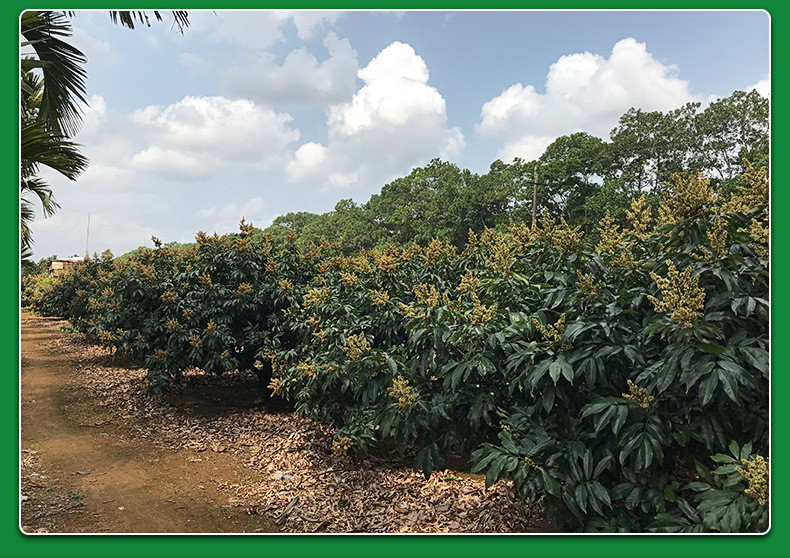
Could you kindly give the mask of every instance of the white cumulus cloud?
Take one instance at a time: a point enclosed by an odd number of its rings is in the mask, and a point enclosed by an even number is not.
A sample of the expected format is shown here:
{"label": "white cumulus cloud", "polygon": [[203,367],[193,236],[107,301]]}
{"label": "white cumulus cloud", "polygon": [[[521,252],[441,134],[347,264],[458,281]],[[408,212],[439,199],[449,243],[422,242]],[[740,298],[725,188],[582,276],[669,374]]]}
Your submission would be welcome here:
{"label": "white cumulus cloud", "polygon": [[203,171],[221,167],[228,164],[239,163],[268,168],[281,162],[288,144],[299,139],[299,131],[289,125],[292,119],[287,113],[281,113],[259,106],[248,100],[233,100],[222,97],[186,97],[176,103],[166,106],[149,106],[134,112],[132,119],[150,143],[148,148],[135,155],[132,161],[152,169],[159,168],[158,160],[168,154],[179,154],[176,164],[185,163],[190,159],[199,160]]}
{"label": "white cumulus cloud", "polygon": [[271,224],[276,216],[271,211],[262,197],[254,197],[243,203],[232,202],[221,206],[214,206],[197,211],[196,216],[203,225],[207,232],[231,232],[237,230],[241,219],[259,228],[266,228]]}
{"label": "white cumulus cloud", "polygon": [[272,221],[277,210],[262,202],[280,194],[281,189],[263,178],[283,172],[278,168],[291,149],[290,144],[299,139],[299,132],[290,126],[290,115],[258,106],[250,101],[226,99],[222,97],[187,97],[168,106],[149,106],[132,113],[117,113],[101,96],[93,96],[85,116],[85,125],[74,140],[84,146],[81,150],[91,161],[88,168],[74,183],[45,168],[41,173],[52,186],[62,210],[50,219],[38,218],[34,224],[36,258],[55,253],[60,255],[83,251],[85,246],[87,215],[91,214],[90,251],[111,247],[118,255],[142,244],[153,234],[167,240],[190,241],[199,229],[223,232],[235,230],[241,217],[266,225]]}
{"label": "white cumulus cloud", "polygon": [[72,37],[68,40],[73,46],[77,48],[86,56],[89,67],[100,65],[108,66],[114,64],[118,61],[118,55],[109,42],[98,39],[92,36],[81,27],[74,26]]}
{"label": "white cumulus cloud", "polygon": [[214,39],[238,45],[254,50],[265,49],[284,39],[284,26],[292,21],[300,39],[307,40],[336,21],[343,13],[336,11],[325,12],[315,11],[290,11],[276,10],[274,11],[222,11],[214,13],[197,13],[197,25],[199,29],[211,28]]}
{"label": "white cumulus cloud", "polygon": [[582,130],[600,137],[607,137],[621,115],[633,106],[647,110],[671,110],[689,101],[701,100],[691,92],[688,82],[679,78],[675,67],[662,64],[649,53],[645,44],[630,37],[615,43],[609,58],[589,52],[564,55],[550,66],[545,83],[545,93],[538,92],[534,86],[516,83],[482,106],[481,119],[474,129],[482,136],[497,138],[503,143],[498,156],[507,162],[517,155],[528,160],[540,156],[547,145],[557,137]]}
{"label": "white cumulus cloud", "polygon": [[770,92],[771,86],[769,78],[759,80],[759,81],[746,89],[748,91],[755,90],[762,96],[770,100]]}
{"label": "white cumulus cloud", "polygon": [[353,188],[362,185],[368,193],[378,189],[387,179],[403,174],[435,157],[453,158],[459,155],[465,144],[461,129],[448,127],[445,100],[435,87],[428,85],[429,73],[424,61],[409,44],[395,42],[384,49],[365,67],[357,75],[364,83],[349,102],[330,107],[328,111],[328,144],[322,145],[313,143],[303,145],[286,166],[286,174],[291,181],[306,181],[320,184],[327,188]]}
{"label": "white cumulus cloud", "polygon": [[274,55],[262,52],[256,61],[231,68],[227,73],[225,80],[229,92],[233,95],[258,101],[271,106],[282,107],[325,106],[350,100],[356,87],[356,77],[358,69],[357,55],[347,39],[340,39],[331,31],[323,42],[328,52],[328,58],[320,62],[314,55],[304,48],[295,49],[288,54],[282,64],[276,64]]}

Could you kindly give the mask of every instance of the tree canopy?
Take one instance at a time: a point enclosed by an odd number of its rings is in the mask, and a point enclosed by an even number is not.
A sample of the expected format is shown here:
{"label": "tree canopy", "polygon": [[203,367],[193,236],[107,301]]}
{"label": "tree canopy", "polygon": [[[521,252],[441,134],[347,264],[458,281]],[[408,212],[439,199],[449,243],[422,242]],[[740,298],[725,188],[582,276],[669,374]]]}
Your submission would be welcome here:
{"label": "tree canopy", "polygon": [[322,236],[342,240],[345,251],[407,245],[414,241],[424,244],[435,238],[459,247],[466,242],[469,229],[480,235],[486,228],[502,229],[512,221],[531,222],[534,181],[537,181],[537,213],[564,219],[572,227],[580,226],[586,232],[593,231],[607,213],[617,220],[623,220],[632,200],[645,194],[649,200],[660,197],[673,174],[684,171],[705,173],[715,188],[728,191],[737,187],[747,159],[758,169],[768,164],[768,101],[756,92],[737,91],[727,98],[717,100],[701,110],[701,103],[691,103],[667,112],[630,109],[621,116],[608,141],[580,131],[555,139],[537,160],[494,161],[486,174],[477,174],[437,158],[386,184],[364,204],[342,199],[331,212],[320,214],[300,212],[278,217],[268,230],[279,240],[289,231],[299,234],[299,244],[319,243]]}

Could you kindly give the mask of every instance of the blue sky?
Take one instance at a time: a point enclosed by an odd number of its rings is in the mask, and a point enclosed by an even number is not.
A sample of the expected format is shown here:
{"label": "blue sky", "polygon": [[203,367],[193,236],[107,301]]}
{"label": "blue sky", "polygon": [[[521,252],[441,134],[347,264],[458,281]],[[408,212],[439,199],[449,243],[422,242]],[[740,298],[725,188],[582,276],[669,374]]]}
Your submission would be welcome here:
{"label": "blue sky", "polygon": [[84,252],[87,217],[91,213],[90,252],[110,249],[118,255],[151,240],[152,233],[166,241],[192,241],[196,230],[231,232],[242,217],[263,228],[288,211],[328,212],[343,197],[363,203],[386,183],[437,156],[482,174],[494,160],[535,159],[555,137],[582,130],[606,139],[622,113],[632,106],[650,110],[669,110],[690,101],[708,102],[741,89],[769,90],[769,16],[763,12],[544,12],[522,11],[486,12],[190,12],[191,25],[181,35],[172,29],[169,20],[132,30],[113,25],[105,11],[76,13],[73,42],[87,54],[89,104],[78,140],[92,165],[75,183],[47,174],[61,208],[57,215],[34,223],[35,258]]}

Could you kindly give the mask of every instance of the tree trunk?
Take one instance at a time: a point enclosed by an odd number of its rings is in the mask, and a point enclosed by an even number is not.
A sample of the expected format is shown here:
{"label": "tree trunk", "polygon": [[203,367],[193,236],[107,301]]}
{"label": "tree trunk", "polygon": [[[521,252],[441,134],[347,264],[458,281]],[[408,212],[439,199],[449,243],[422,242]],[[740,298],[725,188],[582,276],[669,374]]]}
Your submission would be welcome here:
{"label": "tree trunk", "polygon": [[269,393],[269,384],[272,378],[272,364],[270,360],[263,360],[261,369],[255,368],[254,370],[258,379],[258,394],[260,398]]}

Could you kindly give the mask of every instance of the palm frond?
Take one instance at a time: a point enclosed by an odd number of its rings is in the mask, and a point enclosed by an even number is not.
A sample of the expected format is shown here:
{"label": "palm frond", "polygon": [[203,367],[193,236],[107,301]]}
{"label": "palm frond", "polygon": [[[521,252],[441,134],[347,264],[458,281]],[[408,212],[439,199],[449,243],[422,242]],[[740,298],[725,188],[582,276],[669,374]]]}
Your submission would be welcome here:
{"label": "palm frond", "polygon": [[53,215],[60,207],[58,203],[54,200],[50,186],[44,180],[39,177],[24,179],[20,182],[23,207],[27,203],[30,207],[30,212],[33,213],[32,205],[24,196],[28,193],[35,194],[41,202],[44,215],[46,217]]}
{"label": "palm frond", "polygon": [[22,198],[20,201],[20,236],[21,246],[23,250],[32,251],[32,244],[33,244],[30,226],[35,217],[35,212],[32,203],[28,200]]}
{"label": "palm frond", "polygon": [[82,113],[78,103],[87,104],[85,97],[86,92],[85,85],[86,72],[83,66],[86,62],[84,54],[79,50],[61,39],[72,35],[72,28],[65,13],[44,11],[26,11],[21,18],[22,47],[30,46],[35,52],[35,57],[28,57],[22,60],[23,72],[39,68],[43,75],[43,88],[39,114],[53,131],[66,136],[72,136],[77,132],[82,120]]}
{"label": "palm frond", "polygon": [[[146,12],[142,11],[110,11],[109,14],[113,23],[119,24],[130,29],[134,29],[137,22],[150,27],[151,23]],[[189,26],[188,11],[172,11],[174,21],[173,25],[182,33],[184,28]],[[162,17],[159,11],[153,11],[153,15],[157,21],[162,21]]]}
{"label": "palm frond", "polygon": [[23,118],[21,133],[21,176],[27,179],[35,174],[42,165],[52,169],[72,180],[76,179],[88,166],[88,159],[81,154],[77,149],[79,145],[70,141],[63,136],[48,131],[44,122],[36,118]]}

